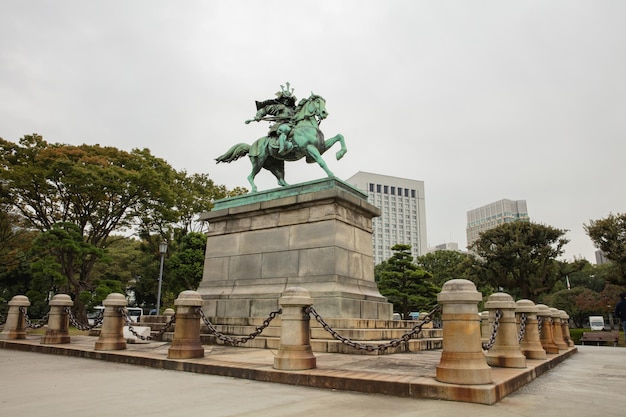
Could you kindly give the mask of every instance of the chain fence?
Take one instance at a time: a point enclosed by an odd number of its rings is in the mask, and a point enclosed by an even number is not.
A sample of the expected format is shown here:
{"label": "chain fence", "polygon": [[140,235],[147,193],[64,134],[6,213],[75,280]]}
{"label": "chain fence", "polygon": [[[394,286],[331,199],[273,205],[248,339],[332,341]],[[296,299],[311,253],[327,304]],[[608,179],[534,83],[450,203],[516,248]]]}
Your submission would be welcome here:
{"label": "chain fence", "polygon": [[496,339],[500,322],[501,317],[502,318],[503,314],[502,310],[498,309],[495,314],[495,318],[493,323],[492,332],[490,338],[488,342],[482,344],[482,349],[487,351],[491,349],[495,343],[495,339]]}
{"label": "chain fence", "polygon": [[527,317],[526,313],[521,313],[520,318],[520,326],[518,338],[518,342],[519,344],[522,340],[524,336],[525,332],[525,327],[527,319]]}
{"label": "chain fence", "polygon": [[430,312],[409,331],[399,338],[390,341],[386,343],[375,345],[356,342],[346,337],[342,336],[323,320],[319,313],[315,310],[313,306],[309,306],[304,309],[306,314],[313,315],[320,325],[336,339],[340,341],[344,344],[358,350],[364,350],[370,352],[378,351],[379,352],[385,352],[387,349],[398,346],[402,343],[404,343],[421,332],[424,325],[432,321],[432,316],[440,310],[440,306],[436,305],[434,309]]}
{"label": "chain fence", "polygon": [[160,340],[165,332],[167,332],[172,325],[176,322],[176,314],[172,315],[170,319],[165,323],[163,328],[161,328],[157,334],[153,335],[145,336],[141,335],[134,329],[133,324],[136,324],[131,318],[128,313],[128,310],[124,307],[119,307],[119,311],[122,316],[129,331],[132,334],[137,338],[143,341],[148,341],[157,339]]}
{"label": "chain fence", "polygon": [[49,312],[39,320],[38,319],[38,323],[33,323],[28,316],[27,311],[25,307],[19,307],[19,311],[24,317],[26,325],[26,327],[34,329],[38,329],[43,327],[44,326],[48,323],[49,316]]}
{"label": "chain fence", "polygon": [[538,316],[538,332],[540,336],[541,334],[543,323],[543,318],[542,316]]}
{"label": "chain fence", "polygon": [[207,317],[201,308],[197,308],[195,313],[199,314],[202,320],[208,329],[210,334],[211,334],[228,345],[235,346],[246,343],[259,335],[263,330],[269,326],[270,322],[280,314],[282,314],[282,309],[279,309],[270,313],[268,317],[264,320],[262,325],[257,327],[254,332],[246,336],[236,337],[225,335],[217,330]]}
{"label": "chain fence", "polygon": [[92,325],[88,324],[81,323],[74,315],[70,307],[65,307],[64,312],[68,314],[70,324],[77,329],[83,331],[89,331],[101,325],[104,318],[104,314],[103,310],[95,317]]}

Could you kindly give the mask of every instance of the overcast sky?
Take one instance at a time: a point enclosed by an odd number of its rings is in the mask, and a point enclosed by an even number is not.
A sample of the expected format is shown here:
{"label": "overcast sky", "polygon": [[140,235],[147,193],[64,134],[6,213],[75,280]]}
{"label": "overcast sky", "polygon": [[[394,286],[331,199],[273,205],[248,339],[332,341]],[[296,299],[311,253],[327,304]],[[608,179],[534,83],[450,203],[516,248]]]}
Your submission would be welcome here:
{"label": "overcast sky", "polygon": [[[526,200],[532,221],[567,230],[566,260],[582,256],[595,263],[593,244],[583,230],[583,223],[626,211],[626,116],[626,1],[499,1],[235,1],[75,1],[3,0],[0,4],[0,137],[16,142],[26,134],[39,133],[49,142],[100,144],[124,149],[147,148],[177,169],[208,174],[218,184],[249,187],[246,178],[251,167],[248,158],[217,166],[213,160],[238,141],[250,143],[267,133],[267,123],[243,124],[255,115],[254,101],[271,98],[289,80],[299,100],[313,92],[326,98],[329,117],[321,126],[327,137],[344,134],[349,151],[341,161],[334,160],[335,148],[324,156],[331,169],[344,181],[359,170],[425,181],[428,246],[453,241],[465,246],[466,211],[504,198]],[[286,179],[290,184],[324,177],[320,167],[300,161],[286,165]],[[265,170],[256,177],[260,190],[276,187],[275,178]]]}

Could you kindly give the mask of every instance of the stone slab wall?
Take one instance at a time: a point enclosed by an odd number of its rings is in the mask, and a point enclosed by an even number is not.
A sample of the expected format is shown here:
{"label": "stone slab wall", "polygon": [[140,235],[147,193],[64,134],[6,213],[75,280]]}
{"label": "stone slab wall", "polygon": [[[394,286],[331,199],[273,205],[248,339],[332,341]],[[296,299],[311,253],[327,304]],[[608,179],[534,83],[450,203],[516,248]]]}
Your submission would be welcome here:
{"label": "stone slab wall", "polygon": [[369,203],[361,192],[336,179],[327,179],[281,189],[283,194],[274,190],[237,197],[235,203],[229,198],[216,203],[214,210],[203,215],[203,220],[209,221],[209,228],[203,280],[198,290],[204,301],[203,309],[207,315],[218,317],[261,317],[278,308],[278,299],[287,287],[304,287],[311,294],[316,310],[325,317],[348,318],[391,319],[392,307],[380,293],[374,281],[371,220],[381,212]]}

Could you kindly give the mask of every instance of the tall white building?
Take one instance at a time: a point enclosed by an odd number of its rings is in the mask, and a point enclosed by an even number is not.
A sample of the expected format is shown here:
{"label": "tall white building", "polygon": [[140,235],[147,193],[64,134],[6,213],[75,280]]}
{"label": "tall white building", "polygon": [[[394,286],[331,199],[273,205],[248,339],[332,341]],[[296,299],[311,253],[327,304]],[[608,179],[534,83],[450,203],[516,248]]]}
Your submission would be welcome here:
{"label": "tall white building", "polygon": [[420,181],[360,171],[345,181],[357,188],[364,191],[368,194],[368,202],[381,209],[381,216],[373,219],[373,252],[375,263],[378,264],[392,256],[391,247],[397,244],[406,244],[411,245],[413,258],[427,253],[424,182]]}
{"label": "tall white building", "polygon": [[467,223],[466,232],[468,249],[478,239],[481,232],[494,228],[502,224],[518,220],[529,221],[527,206],[525,200],[513,200],[503,199],[493,203],[471,210],[467,212]]}

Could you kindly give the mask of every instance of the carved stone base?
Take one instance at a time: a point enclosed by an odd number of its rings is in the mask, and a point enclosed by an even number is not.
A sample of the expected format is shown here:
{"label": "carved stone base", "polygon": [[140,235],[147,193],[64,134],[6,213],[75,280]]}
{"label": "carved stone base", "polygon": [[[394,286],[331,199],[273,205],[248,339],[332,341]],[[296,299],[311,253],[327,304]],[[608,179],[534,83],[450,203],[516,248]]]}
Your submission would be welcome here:
{"label": "carved stone base", "polygon": [[282,292],[289,287],[302,287],[309,291],[315,308],[324,318],[338,318],[392,319],[392,306],[380,293],[374,280],[371,219],[381,214],[379,209],[368,203],[364,193],[337,179],[325,179],[217,201],[213,210],[200,218],[209,222],[209,229],[203,279],[198,290],[203,299],[203,310],[208,317],[264,317],[277,308]]}

